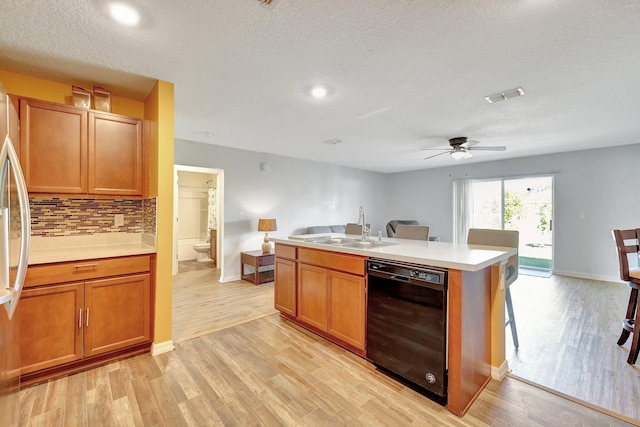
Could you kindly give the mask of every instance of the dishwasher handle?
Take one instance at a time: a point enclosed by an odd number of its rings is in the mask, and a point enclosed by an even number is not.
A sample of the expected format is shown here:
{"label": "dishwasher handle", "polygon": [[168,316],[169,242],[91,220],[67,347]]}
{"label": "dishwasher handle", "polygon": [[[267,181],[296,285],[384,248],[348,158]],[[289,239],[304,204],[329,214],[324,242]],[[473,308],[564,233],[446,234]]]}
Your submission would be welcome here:
{"label": "dishwasher handle", "polygon": [[447,283],[432,283],[427,281],[423,281],[415,278],[395,274],[382,271],[368,270],[368,276],[375,276],[394,281],[400,283],[432,289],[444,292],[446,292],[447,288]]}

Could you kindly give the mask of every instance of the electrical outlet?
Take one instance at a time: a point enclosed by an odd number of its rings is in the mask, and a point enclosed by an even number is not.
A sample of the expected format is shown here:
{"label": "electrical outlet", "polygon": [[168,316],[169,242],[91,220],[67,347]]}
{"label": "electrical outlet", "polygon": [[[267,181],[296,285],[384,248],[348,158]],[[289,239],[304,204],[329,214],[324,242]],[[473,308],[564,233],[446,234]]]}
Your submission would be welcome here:
{"label": "electrical outlet", "polygon": [[124,225],[124,215],[122,214],[115,214],[114,217],[114,225],[115,227],[119,227]]}

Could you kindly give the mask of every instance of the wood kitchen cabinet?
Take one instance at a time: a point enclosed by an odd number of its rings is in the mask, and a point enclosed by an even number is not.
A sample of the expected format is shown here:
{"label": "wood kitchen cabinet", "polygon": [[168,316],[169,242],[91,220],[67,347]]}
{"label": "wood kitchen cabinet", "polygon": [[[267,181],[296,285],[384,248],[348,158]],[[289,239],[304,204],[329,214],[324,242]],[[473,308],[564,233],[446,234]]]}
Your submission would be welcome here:
{"label": "wood kitchen cabinet", "polygon": [[88,116],[88,194],[94,194],[142,196],[143,161],[142,156],[142,120],[112,114],[89,111]]}
{"label": "wood kitchen cabinet", "polygon": [[142,120],[109,113],[93,111],[71,106],[25,98],[20,98],[20,130],[21,162],[28,191],[34,193],[85,194],[129,196],[142,196],[143,188],[143,157]]}
{"label": "wood kitchen cabinet", "polygon": [[360,349],[365,350],[365,325],[366,283],[364,277],[314,266],[298,263],[298,294],[299,294],[297,319],[303,322],[328,333],[329,335]]}
{"label": "wood kitchen cabinet", "polygon": [[357,348],[365,349],[366,301],[366,282],[364,277],[357,276],[334,271],[328,271],[329,295],[329,316],[328,333],[352,345]]}
{"label": "wood kitchen cabinet", "polygon": [[92,356],[123,348],[150,340],[150,274],[145,274],[87,282],[85,286],[84,357]]}
{"label": "wood kitchen cabinet", "polygon": [[152,300],[151,255],[136,256],[31,266],[28,270],[23,293],[16,312],[21,332],[20,342],[21,358],[21,381],[29,383],[42,378],[49,378],[61,373],[69,373],[91,365],[120,357],[127,354],[138,354],[149,350],[152,336],[151,304]]}
{"label": "wood kitchen cabinet", "polygon": [[331,340],[348,348],[358,354],[363,355],[365,350],[366,306],[365,257],[291,246],[276,244],[275,308],[285,317],[311,329]]}
{"label": "wood kitchen cabinet", "polygon": [[327,331],[328,321],[328,274],[327,269],[310,265],[298,263],[298,308],[297,319],[323,331]]}
{"label": "wood kitchen cabinet", "polygon": [[297,248],[290,246],[277,244],[275,248],[275,254],[274,307],[278,310],[290,316],[295,317],[297,313],[297,294],[296,289],[297,267]]}
{"label": "wood kitchen cabinet", "polygon": [[82,283],[57,285],[23,290],[16,313],[20,330],[21,374],[25,374],[78,360],[83,357],[82,348],[82,329],[79,324],[79,314],[84,304],[84,285]]}

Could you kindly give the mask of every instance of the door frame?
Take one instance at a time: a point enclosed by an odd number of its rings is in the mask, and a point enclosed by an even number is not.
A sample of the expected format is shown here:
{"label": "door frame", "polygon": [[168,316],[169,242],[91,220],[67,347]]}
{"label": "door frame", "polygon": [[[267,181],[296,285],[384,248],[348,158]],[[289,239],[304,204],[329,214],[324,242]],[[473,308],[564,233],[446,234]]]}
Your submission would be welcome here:
{"label": "door frame", "polygon": [[[551,220],[550,229],[552,245],[551,260],[551,267],[548,271],[553,272],[555,261],[555,223],[554,219],[555,201],[555,173],[543,173],[535,174],[531,174],[481,178],[470,178],[473,182],[477,182],[500,181],[501,193],[501,211],[502,213],[500,221],[502,230],[505,224],[504,219],[505,199],[504,201],[505,185],[505,181],[518,180],[530,178],[550,178],[551,182]],[[533,267],[525,267],[532,270],[539,269],[537,268]],[[546,271],[548,269],[540,269]]]}
{"label": "door frame", "polygon": [[178,229],[177,225],[178,217],[178,198],[179,194],[178,183],[178,172],[193,172],[207,174],[215,174],[217,178],[216,189],[216,198],[218,206],[217,236],[216,249],[217,253],[216,260],[216,268],[220,268],[220,278],[224,277],[224,182],[224,169],[198,167],[182,165],[174,165],[174,186],[173,209],[173,216],[175,223],[173,229],[173,245],[172,268],[172,275],[175,276],[178,272]]}

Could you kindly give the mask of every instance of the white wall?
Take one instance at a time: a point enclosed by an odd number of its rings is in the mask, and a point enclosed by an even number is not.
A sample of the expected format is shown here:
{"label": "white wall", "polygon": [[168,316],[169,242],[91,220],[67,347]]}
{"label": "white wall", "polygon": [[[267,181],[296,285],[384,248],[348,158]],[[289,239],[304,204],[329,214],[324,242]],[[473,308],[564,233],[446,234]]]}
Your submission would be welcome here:
{"label": "white wall", "polygon": [[[615,256],[615,247],[610,233],[613,228],[634,228],[640,226],[640,205],[638,171],[640,167],[640,144],[626,146],[564,153],[417,171],[389,175],[387,185],[389,196],[386,203],[388,217],[415,218],[431,227],[430,233],[439,235],[443,241],[452,241],[452,202],[451,183],[452,179],[504,177],[554,172],[554,273],[580,277],[615,281],[618,277],[618,266]],[[579,213],[585,213],[585,219],[579,219]]]}
{"label": "white wall", "polygon": [[[613,241],[609,232],[615,228],[634,228],[640,226],[640,202],[637,172],[640,168],[640,144],[465,165],[456,162],[455,166],[392,174],[383,174],[303,160],[180,140],[176,140],[175,163],[180,164],[225,169],[225,268],[233,278],[239,274],[239,251],[259,249],[263,235],[257,232],[257,217],[272,216],[277,218],[279,230],[271,235],[284,236],[301,233],[308,225],[326,225],[357,221],[358,206],[365,205],[374,236],[391,219],[415,219],[431,227],[430,234],[440,236],[443,241],[452,241],[452,180],[462,178],[485,178],[517,176],[555,172],[554,186],[554,265],[556,273],[605,280],[616,280],[618,276]],[[269,172],[260,172],[260,162],[269,163]],[[585,213],[585,219],[579,219],[579,213]]]}
{"label": "white wall", "polygon": [[[264,234],[257,232],[258,217],[276,217],[279,230],[269,236],[285,236],[303,233],[307,226],[338,224],[357,221],[359,205],[364,205],[367,212],[367,221],[372,227],[372,235],[383,229],[388,219],[385,213],[386,176],[382,174],[327,164],[177,139],[175,143],[175,164],[222,169],[225,175],[224,202],[224,280],[233,280],[240,277],[240,251],[260,249]],[[260,163],[268,163],[268,171],[260,171]]]}

